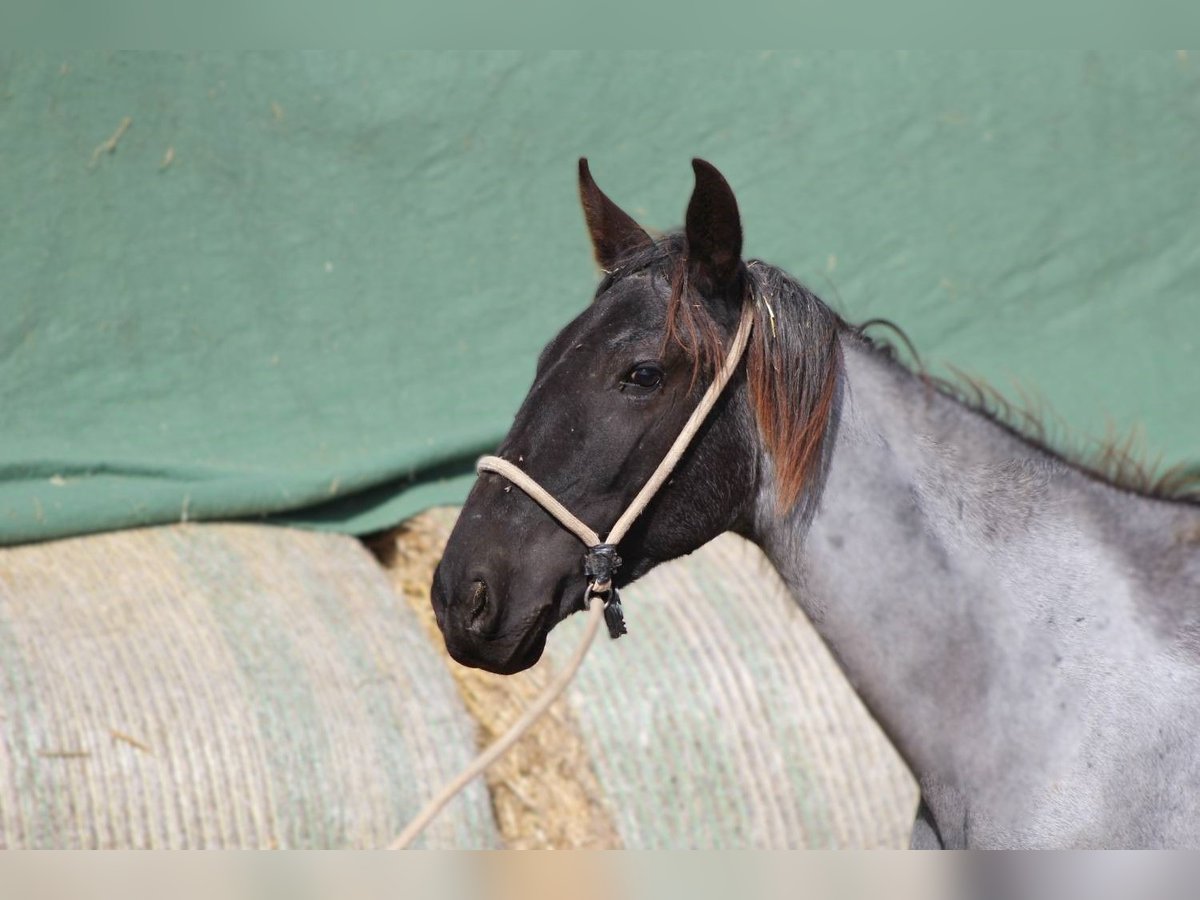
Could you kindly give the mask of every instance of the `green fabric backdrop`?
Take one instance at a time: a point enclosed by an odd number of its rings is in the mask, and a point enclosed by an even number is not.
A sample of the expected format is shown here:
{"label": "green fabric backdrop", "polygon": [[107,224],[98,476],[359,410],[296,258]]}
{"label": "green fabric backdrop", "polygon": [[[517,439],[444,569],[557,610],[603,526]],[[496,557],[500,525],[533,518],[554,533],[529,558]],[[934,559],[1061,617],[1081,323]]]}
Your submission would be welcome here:
{"label": "green fabric backdrop", "polygon": [[[1140,54],[564,54],[8,55],[0,70],[0,543],[149,523],[267,515],[352,532],[380,528],[432,503],[461,499],[472,459],[498,441],[529,382],[537,349],[588,299],[595,278],[575,198],[574,158],[588,154],[600,184],[652,228],[678,224],[691,187],[689,157],[701,154],[722,168],[740,196],[749,253],[785,265],[854,320],[885,315],[904,325],[928,359],[954,362],[1005,387],[1012,376],[1037,389],[1082,433],[1144,422],[1149,446],[1175,461],[1200,457],[1200,163],[1200,55],[1172,51]],[[133,120],[112,154],[95,151],[128,115]]]}

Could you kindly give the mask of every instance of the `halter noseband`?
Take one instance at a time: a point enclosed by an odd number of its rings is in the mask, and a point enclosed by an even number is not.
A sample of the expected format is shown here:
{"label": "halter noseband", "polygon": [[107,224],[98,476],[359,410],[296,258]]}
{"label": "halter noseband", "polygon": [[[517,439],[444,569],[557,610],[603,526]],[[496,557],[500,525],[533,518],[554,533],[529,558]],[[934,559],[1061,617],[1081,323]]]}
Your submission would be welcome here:
{"label": "halter noseband", "polygon": [[484,456],[477,461],[477,473],[491,472],[502,476],[520,488],[589,548],[584,558],[584,570],[589,582],[582,601],[585,610],[591,595],[603,596],[605,605],[604,614],[610,637],[614,639],[627,632],[619,597],[614,581],[615,573],[622,563],[616,547],[637,518],[664,483],[701,426],[738,366],[746,348],[753,321],[753,303],[746,303],[729,352],[721,368],[657,468],[603,540],[520,468],[498,456]]}

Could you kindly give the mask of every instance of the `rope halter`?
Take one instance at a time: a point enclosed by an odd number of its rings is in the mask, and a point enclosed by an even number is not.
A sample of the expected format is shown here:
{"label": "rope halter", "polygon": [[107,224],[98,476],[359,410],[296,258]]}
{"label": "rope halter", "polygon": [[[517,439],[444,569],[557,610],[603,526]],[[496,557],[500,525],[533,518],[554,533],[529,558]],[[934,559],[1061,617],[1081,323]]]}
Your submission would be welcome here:
{"label": "rope halter", "polygon": [[485,456],[478,459],[477,473],[490,472],[503,476],[541,506],[588,548],[584,558],[584,571],[589,583],[583,598],[583,608],[587,609],[589,596],[603,597],[605,621],[611,638],[615,639],[626,632],[619,596],[614,583],[615,573],[622,563],[616,551],[621,540],[670,475],[738,367],[748,342],[753,320],[753,304],[746,302],[731,346],[722,366],[657,468],[603,539],[526,473],[511,462],[496,456]]}

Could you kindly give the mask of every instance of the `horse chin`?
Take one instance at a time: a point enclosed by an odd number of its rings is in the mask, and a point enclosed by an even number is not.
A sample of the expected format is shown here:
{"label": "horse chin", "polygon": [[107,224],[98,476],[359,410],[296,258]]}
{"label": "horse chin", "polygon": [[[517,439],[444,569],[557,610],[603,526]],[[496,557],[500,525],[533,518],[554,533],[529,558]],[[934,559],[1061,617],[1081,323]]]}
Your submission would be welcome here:
{"label": "horse chin", "polygon": [[512,675],[530,668],[539,661],[544,651],[546,643],[546,635],[542,634],[522,653],[512,656],[502,664],[498,666],[484,666],[487,670],[499,675]]}
{"label": "horse chin", "polygon": [[446,649],[451,658],[462,665],[504,675],[514,674],[529,668],[536,664],[544,651],[547,637],[555,622],[555,607],[550,603],[523,615],[511,616],[507,628],[501,628],[497,633],[485,636],[474,632],[469,628],[443,629]]}
{"label": "horse chin", "polygon": [[474,647],[463,648],[447,643],[447,650],[452,658],[461,665],[482,670],[501,675],[512,675],[532,667],[539,661],[544,651],[547,637],[545,632],[535,632],[519,643],[512,651],[504,652],[494,645],[482,648]]}

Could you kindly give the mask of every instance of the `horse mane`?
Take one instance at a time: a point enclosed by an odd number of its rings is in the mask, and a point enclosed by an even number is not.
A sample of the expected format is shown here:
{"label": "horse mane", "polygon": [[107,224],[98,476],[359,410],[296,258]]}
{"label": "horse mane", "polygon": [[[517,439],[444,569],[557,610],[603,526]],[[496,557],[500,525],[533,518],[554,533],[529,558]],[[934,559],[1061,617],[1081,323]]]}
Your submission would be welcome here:
{"label": "horse mane", "polygon": [[[887,319],[874,319],[851,328],[853,335],[870,349],[913,375],[930,388],[985,417],[1017,438],[1087,476],[1114,487],[1147,498],[1200,505],[1200,464],[1180,463],[1164,468],[1162,457],[1148,459],[1141,429],[1137,425],[1123,434],[1111,426],[1105,437],[1081,436],[1058,415],[1038,393],[1028,393],[1018,385],[1019,400],[1012,400],[991,384],[950,364],[945,364],[953,378],[947,378],[930,373],[910,340],[899,326]],[[910,360],[901,359],[893,342],[867,335],[866,328],[884,326],[892,331],[907,349]]]}
{"label": "horse mane", "polygon": [[[1162,500],[1200,504],[1200,465],[1178,465],[1162,471],[1160,461],[1148,462],[1139,451],[1138,431],[1084,442],[1071,438],[1071,430],[1038,399],[1025,396],[1016,403],[985,382],[948,365],[953,379],[930,374],[904,331],[888,320],[876,319],[852,326],[794,278],[775,266],[751,259],[742,272],[742,303],[755,303],[755,323],[747,353],[747,387],[757,423],[774,466],[779,508],[790,509],[818,471],[842,362],[841,339],[850,338],[913,375],[927,387],[989,419],[1024,442],[1096,480],[1139,495]],[[717,322],[705,304],[699,302],[687,277],[686,242],[681,234],[669,234],[625,260],[599,284],[597,296],[617,279],[650,268],[664,275],[670,283],[664,343],[675,341],[693,358],[693,385],[701,372],[715,372],[723,359],[729,322]],[[908,349],[912,362],[903,359],[892,342],[867,335],[867,328],[882,325],[891,329]]]}

